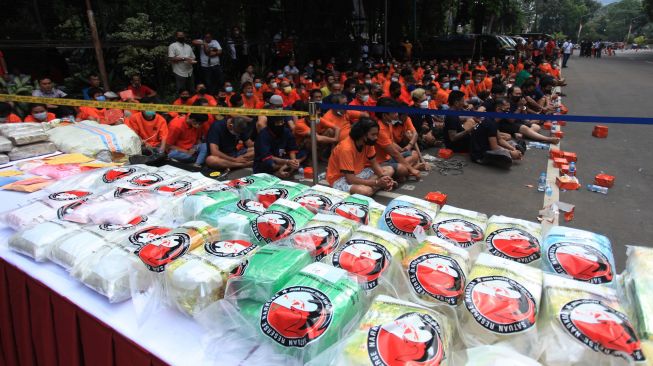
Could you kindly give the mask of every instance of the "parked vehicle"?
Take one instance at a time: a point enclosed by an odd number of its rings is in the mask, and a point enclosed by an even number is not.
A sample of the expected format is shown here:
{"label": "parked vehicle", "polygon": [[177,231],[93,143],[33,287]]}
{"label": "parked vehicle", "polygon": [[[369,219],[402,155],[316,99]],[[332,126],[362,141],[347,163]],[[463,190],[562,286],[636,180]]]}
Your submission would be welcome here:
{"label": "parked vehicle", "polygon": [[471,58],[475,60],[482,58],[488,59],[493,57],[504,58],[515,54],[515,48],[509,41],[502,36],[486,34],[467,34],[465,35],[455,35],[436,37],[431,38],[423,42],[424,48],[423,57],[428,58]]}

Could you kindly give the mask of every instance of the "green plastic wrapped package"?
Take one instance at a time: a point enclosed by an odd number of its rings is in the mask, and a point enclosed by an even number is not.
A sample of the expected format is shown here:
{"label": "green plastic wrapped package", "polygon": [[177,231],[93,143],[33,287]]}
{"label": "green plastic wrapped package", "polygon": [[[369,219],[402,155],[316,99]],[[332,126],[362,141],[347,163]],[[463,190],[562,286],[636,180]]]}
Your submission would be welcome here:
{"label": "green plastic wrapped package", "polygon": [[404,195],[393,199],[388,205],[378,222],[377,227],[383,230],[402,236],[409,238],[415,238],[414,232],[417,227],[421,227],[424,232],[429,233],[434,219],[438,210],[438,205],[427,201]]}
{"label": "green plastic wrapped package", "polygon": [[627,252],[626,269],[623,276],[624,282],[624,286],[630,305],[630,312],[631,318],[635,323],[638,334],[642,342],[642,348],[649,361],[653,360],[653,253],[653,249],[640,246],[627,246]]}
{"label": "green plastic wrapped package", "polygon": [[288,281],[291,277],[313,261],[308,251],[294,248],[274,245],[267,245],[259,250],[240,266],[235,268],[236,270],[232,275],[227,284],[227,298],[237,300],[239,307],[241,302],[247,300],[261,303],[266,301]]}
{"label": "green plastic wrapped package", "polygon": [[210,206],[226,201],[227,205],[240,198],[238,191],[234,188],[219,182],[216,183],[190,195],[184,198],[182,206],[183,217],[188,220],[193,220],[198,219],[203,210]]}
{"label": "green plastic wrapped package", "polygon": [[517,352],[533,358],[538,358],[540,350],[536,322],[541,295],[542,283],[542,271],[532,267],[509,260],[481,252],[471,271],[464,293],[464,307],[459,307],[461,325],[460,330],[460,336],[467,347],[474,347],[484,345],[503,345],[512,348]]}
{"label": "green plastic wrapped package", "polygon": [[357,223],[361,225],[368,225],[370,217],[369,218],[370,210],[370,200],[365,196],[354,194],[335,204],[331,208],[332,212]]}
{"label": "green plastic wrapped package", "polygon": [[273,185],[280,181],[280,179],[272,175],[264,173],[259,173],[244,177],[232,180],[226,183],[229,186],[238,189],[241,193],[241,197],[249,199],[255,199],[257,192]]}
{"label": "green plastic wrapped package", "polygon": [[305,226],[307,222],[311,220],[314,215],[313,213],[299,204],[285,199],[280,199],[273,204],[262,214],[256,217],[256,219],[251,221],[250,228],[253,240],[255,244],[264,245],[285,238]]}
{"label": "green plastic wrapped package", "polygon": [[368,225],[372,227],[378,227],[380,221],[386,209],[386,206],[379,203],[370,198],[364,197],[369,200],[369,216]]}
{"label": "green plastic wrapped package", "polygon": [[320,261],[339,247],[343,243],[349,240],[353,232],[359,226],[352,221],[337,215],[318,213],[312,220],[307,223],[305,227],[299,230],[283,241],[289,245],[296,248],[308,250],[315,259],[315,261]]}
{"label": "green plastic wrapped package", "polygon": [[493,255],[525,264],[531,264],[539,268],[541,255],[541,225],[533,222],[501,216],[494,215],[489,219],[485,233],[486,251]]}
{"label": "green plastic wrapped package", "polygon": [[333,188],[321,185],[316,185],[311,187],[292,200],[295,201],[313,212],[330,211],[332,207],[348,197],[349,194]]}
{"label": "green plastic wrapped package", "polygon": [[416,304],[383,295],[375,298],[367,312],[363,317],[358,327],[347,339],[344,349],[336,363],[339,366],[414,365],[450,365],[451,341],[455,327],[449,321],[445,314],[425,308]]}
{"label": "green plastic wrapped package", "polygon": [[402,262],[403,273],[407,277],[410,289],[420,300],[428,304],[435,303],[442,303],[455,306],[462,302],[466,279],[469,272],[470,262],[469,254],[465,250],[435,236],[428,236],[419,245],[412,249]]}
{"label": "green plastic wrapped package", "polygon": [[282,180],[265,189],[259,190],[256,194],[257,201],[261,203],[266,208],[267,208],[279,199],[284,199],[293,200],[301,194],[309,189],[309,187],[303,184]]}
{"label": "green plastic wrapped package", "polygon": [[[225,190],[201,196],[192,196],[187,198],[196,197],[194,203],[189,202],[188,208],[190,212],[194,213],[197,219],[204,221],[217,226],[217,221],[224,213],[235,211],[234,207],[240,202],[240,198],[237,192],[230,190]],[[207,203],[209,199],[215,201],[212,204],[202,207],[204,203]],[[198,209],[201,209],[197,215]]]}
{"label": "green plastic wrapped package", "polygon": [[581,282],[551,274],[544,274],[544,298],[540,320],[540,330],[544,353],[542,359],[547,365],[566,366],[585,365],[592,366],[601,365],[610,366],[640,364],[645,364],[646,360],[634,328],[621,304],[618,293],[610,287]]}
{"label": "green plastic wrapped package", "polygon": [[480,253],[487,223],[487,216],[484,214],[447,205],[444,205],[436,216],[432,226],[433,234],[442,239],[450,242],[468,251],[473,259]]}
{"label": "green plastic wrapped package", "polygon": [[294,276],[261,307],[260,316],[256,318],[259,322],[260,331],[270,341],[274,343],[286,353],[292,353],[303,362],[307,362],[345,337],[349,330],[357,323],[365,308],[363,292],[355,281],[344,271],[319,262],[315,262],[307,266]]}
{"label": "green plastic wrapped package", "polygon": [[[409,243],[405,238],[368,226],[361,226],[346,243],[342,245],[325,260],[336,267],[344,269],[354,275],[365,290],[373,290],[378,286],[380,277],[389,271],[394,260],[399,266],[409,248]],[[400,279],[386,278],[391,283]]]}

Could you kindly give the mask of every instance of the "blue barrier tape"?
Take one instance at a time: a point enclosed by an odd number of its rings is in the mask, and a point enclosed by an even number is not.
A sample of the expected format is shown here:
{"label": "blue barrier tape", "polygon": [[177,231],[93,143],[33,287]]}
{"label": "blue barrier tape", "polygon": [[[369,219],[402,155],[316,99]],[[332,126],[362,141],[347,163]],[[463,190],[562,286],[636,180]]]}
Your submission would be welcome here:
{"label": "blue barrier tape", "polygon": [[377,107],[344,105],[326,104],[320,104],[322,109],[352,110],[370,112],[392,113],[395,112],[412,115],[429,115],[452,116],[487,117],[498,119],[520,119],[550,121],[554,120],[559,121],[601,123],[634,124],[653,124],[653,118],[643,117],[610,117],[594,116],[572,115],[552,115],[530,114],[519,114],[509,113],[487,112],[463,111],[411,108]]}

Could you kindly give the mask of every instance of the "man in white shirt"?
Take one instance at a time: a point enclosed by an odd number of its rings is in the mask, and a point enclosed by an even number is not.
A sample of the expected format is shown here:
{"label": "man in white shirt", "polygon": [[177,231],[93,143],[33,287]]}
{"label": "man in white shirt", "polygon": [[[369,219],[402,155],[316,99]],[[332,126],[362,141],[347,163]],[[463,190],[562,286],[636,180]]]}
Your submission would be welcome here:
{"label": "man in white shirt", "polygon": [[194,53],[190,45],[189,46],[186,42],[185,32],[176,32],[175,36],[176,41],[168,46],[168,58],[172,65],[173,75],[174,73],[177,90],[180,90],[186,88],[189,90],[194,90],[193,64],[197,63]]}
{"label": "man in white shirt", "polygon": [[573,49],[573,43],[568,38],[568,40],[564,42],[562,47],[563,49],[563,58],[562,67],[565,68],[567,67],[567,63],[572,53]]}
{"label": "man in white shirt", "polygon": [[220,56],[222,53],[222,48],[218,41],[213,38],[211,33],[205,33],[203,39],[199,39],[192,41],[193,45],[200,46],[200,64],[201,76],[207,88],[208,93],[212,95],[217,94],[222,87],[224,82],[224,76],[220,60]]}

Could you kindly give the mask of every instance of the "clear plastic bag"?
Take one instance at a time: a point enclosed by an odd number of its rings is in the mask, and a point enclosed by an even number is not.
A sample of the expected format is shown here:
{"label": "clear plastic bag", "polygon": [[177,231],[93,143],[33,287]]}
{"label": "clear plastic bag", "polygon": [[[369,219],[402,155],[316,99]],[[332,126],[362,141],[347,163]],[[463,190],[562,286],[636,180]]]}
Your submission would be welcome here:
{"label": "clear plastic bag", "polygon": [[578,365],[603,366],[632,365],[636,362],[644,362],[645,358],[637,335],[620,302],[617,292],[610,287],[593,285],[550,274],[544,274],[544,298],[540,320],[541,339],[544,343],[542,360],[547,364],[565,366]]}
{"label": "clear plastic bag", "polygon": [[51,250],[51,246],[60,238],[70,234],[78,228],[71,226],[66,226],[62,224],[53,222],[44,222],[22,230],[16,233],[9,239],[8,244],[9,248],[17,252],[33,258],[36,262],[42,262],[47,260]]}
{"label": "clear plastic bag", "polygon": [[293,201],[298,203],[315,213],[323,211],[330,211],[332,207],[348,197],[349,194],[333,188],[321,185],[314,185],[293,199]]}
{"label": "clear plastic bag", "polygon": [[485,232],[485,251],[493,255],[525,264],[530,264],[539,268],[541,255],[541,225],[533,222],[496,215],[489,218]]}
{"label": "clear plastic bag", "polygon": [[302,228],[287,238],[279,242],[279,245],[286,245],[300,249],[304,249],[309,251],[316,261],[320,261],[339,247],[343,243],[349,240],[352,234],[359,225],[338,215],[319,213]]}
{"label": "clear plastic bag", "polygon": [[193,220],[198,219],[203,210],[210,206],[227,201],[227,205],[232,203],[239,199],[239,194],[235,189],[219,182],[215,182],[214,184],[185,197],[183,201],[182,213],[184,218],[188,220]]}
{"label": "clear plastic bag", "polygon": [[559,226],[555,226],[549,231],[545,238],[543,248],[543,269],[548,272],[554,273],[581,281],[597,284],[604,284],[616,286],[615,276],[616,270],[611,244],[607,237],[586,231]]}
{"label": "clear plastic bag", "polygon": [[416,227],[420,226],[425,232],[429,232],[438,210],[438,205],[427,201],[408,196],[401,196],[394,199],[389,203],[378,222],[378,228],[408,238],[415,238],[414,232]]}
{"label": "clear plastic bag", "polygon": [[73,190],[90,191],[98,195],[115,188],[116,184],[137,175],[156,170],[157,169],[143,165],[129,165],[127,166],[97,169],[82,173],[60,181],[47,187],[46,190],[51,193],[68,191]]}
{"label": "clear plastic bag", "polygon": [[640,246],[627,246],[627,252],[626,269],[623,274],[625,294],[629,304],[630,309],[629,314],[635,325],[637,332],[640,337],[644,354],[648,360],[653,359],[653,268],[650,267],[653,263],[653,249]]}
{"label": "clear plastic bag", "polygon": [[436,216],[432,228],[433,234],[442,239],[450,242],[461,248],[466,249],[474,260],[481,249],[487,223],[487,216],[484,214],[447,205],[444,205]]}
{"label": "clear plastic bag", "polygon": [[68,270],[80,264],[83,260],[97,252],[107,244],[104,238],[91,232],[83,230],[78,230],[61,237],[52,244],[49,259],[53,262]]}
{"label": "clear plastic bag", "polygon": [[292,200],[310,188],[303,184],[282,180],[267,188],[260,190],[256,193],[256,200],[262,204],[266,208],[267,208],[279,199],[283,199]]}
{"label": "clear plastic bag", "polygon": [[471,271],[465,289],[463,301],[465,306],[459,307],[461,329],[459,334],[467,347],[474,347],[484,345],[501,345],[512,348],[517,352],[537,359],[541,350],[536,321],[539,309],[542,285],[542,271],[533,267],[481,252]]}
{"label": "clear plastic bag", "polygon": [[517,353],[512,349],[508,347],[497,346],[493,345],[486,345],[458,351],[454,353],[452,365],[469,366],[542,366],[539,362],[533,359]]}
{"label": "clear plastic bag", "polygon": [[245,177],[232,180],[226,183],[229,186],[235,188],[241,191],[241,196],[251,199],[255,198],[258,191],[265,189],[275,184],[280,181],[280,179],[272,175],[264,173],[258,173]]}
{"label": "clear plastic bag", "polygon": [[9,227],[16,231],[31,227],[39,223],[49,221],[57,218],[57,210],[40,201],[35,201],[24,206],[4,212],[0,216],[0,221]]}
{"label": "clear plastic bag", "polygon": [[331,208],[332,212],[345,218],[351,220],[360,225],[368,225],[370,218],[370,202],[368,198],[362,195],[354,194],[335,204]]}

